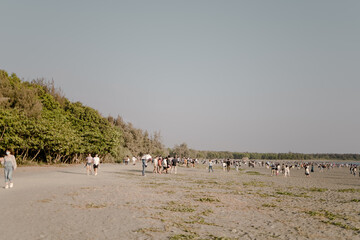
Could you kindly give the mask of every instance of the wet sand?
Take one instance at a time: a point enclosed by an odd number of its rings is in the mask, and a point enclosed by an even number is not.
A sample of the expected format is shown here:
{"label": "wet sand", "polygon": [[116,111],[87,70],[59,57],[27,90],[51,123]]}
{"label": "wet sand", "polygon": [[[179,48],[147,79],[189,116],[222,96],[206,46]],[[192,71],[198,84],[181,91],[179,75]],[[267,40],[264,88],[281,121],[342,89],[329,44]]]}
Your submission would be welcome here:
{"label": "wet sand", "polygon": [[[270,176],[270,170],[263,167],[248,168],[243,166],[238,173],[232,168],[229,174],[216,165],[214,173],[208,173],[205,165],[199,165],[195,168],[179,167],[177,175],[171,174],[156,175],[152,173],[152,164],[148,166],[146,176],[141,177],[141,166],[105,164],[99,168],[99,176],[87,175],[82,165],[62,167],[19,167],[14,176],[14,189],[0,189],[0,201],[2,214],[0,239],[225,239],[360,239],[360,177],[350,175],[348,168],[336,168],[320,173],[317,168],[310,178],[305,178],[303,170],[291,169],[291,177]],[[2,168],[0,176],[3,182]]]}

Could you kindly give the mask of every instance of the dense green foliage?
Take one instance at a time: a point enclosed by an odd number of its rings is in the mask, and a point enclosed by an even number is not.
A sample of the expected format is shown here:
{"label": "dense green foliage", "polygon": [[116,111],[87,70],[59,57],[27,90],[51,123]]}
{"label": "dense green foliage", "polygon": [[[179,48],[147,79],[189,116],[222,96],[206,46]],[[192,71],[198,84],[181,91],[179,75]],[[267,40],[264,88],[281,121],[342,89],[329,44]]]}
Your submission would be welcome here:
{"label": "dense green foliage", "polygon": [[32,161],[52,163],[65,162],[71,163],[80,161],[89,153],[102,155],[103,159],[109,161],[120,160],[126,155],[138,155],[141,151],[156,154],[163,154],[164,149],[161,143],[159,134],[155,132],[154,137],[150,137],[148,133],[134,127],[130,124],[124,123],[120,116],[114,121],[112,117],[104,118],[97,111],[78,102],[73,103],[62,96],[61,91],[55,88],[53,82],[47,82],[42,79],[35,80],[30,83],[22,81],[14,74],[9,76],[7,72],[0,70],[0,151],[5,151],[6,148],[14,150],[20,163],[26,161]]}

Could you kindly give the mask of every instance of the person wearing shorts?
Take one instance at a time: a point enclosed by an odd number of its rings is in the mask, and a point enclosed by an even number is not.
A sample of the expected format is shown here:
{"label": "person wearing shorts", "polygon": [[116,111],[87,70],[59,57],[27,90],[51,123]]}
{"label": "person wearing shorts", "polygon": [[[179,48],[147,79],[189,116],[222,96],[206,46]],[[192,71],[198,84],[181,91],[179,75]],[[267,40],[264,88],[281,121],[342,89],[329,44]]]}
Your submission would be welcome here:
{"label": "person wearing shorts", "polygon": [[100,157],[99,159],[98,155],[97,153],[93,159],[93,163],[94,175],[96,176],[98,173],[98,169],[100,162]]}
{"label": "person wearing shorts", "polygon": [[87,175],[92,174],[92,170],[91,169],[93,163],[93,159],[90,153],[86,159],[86,162],[85,167],[86,167]]}

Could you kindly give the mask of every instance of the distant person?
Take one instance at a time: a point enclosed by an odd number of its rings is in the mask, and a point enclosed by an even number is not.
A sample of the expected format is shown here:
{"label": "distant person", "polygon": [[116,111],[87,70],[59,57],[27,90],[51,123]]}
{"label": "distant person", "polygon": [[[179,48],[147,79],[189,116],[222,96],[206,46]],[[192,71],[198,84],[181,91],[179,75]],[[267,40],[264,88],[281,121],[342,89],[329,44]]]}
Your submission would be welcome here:
{"label": "distant person", "polygon": [[86,164],[85,164],[87,175],[92,174],[92,172],[91,168],[93,163],[93,159],[91,155],[90,153],[86,159]]}
{"label": "distant person", "polygon": [[224,159],[222,163],[224,173],[226,171],[226,167],[227,165]]}
{"label": "distant person", "polygon": [[158,158],[157,173],[161,174],[162,161],[162,157],[160,157]]}
{"label": "distant person", "polygon": [[6,155],[4,158],[0,158],[1,163],[4,165],[4,169],[5,185],[5,189],[12,188],[13,186],[12,177],[14,169],[15,171],[17,167],[16,159],[12,150],[8,150],[6,151]]}
{"label": "distant person", "polygon": [[239,165],[240,165],[239,161],[235,161],[235,169],[238,173],[239,169]]}
{"label": "distant person", "polygon": [[98,173],[98,170],[100,162],[100,157],[99,159],[98,155],[97,153],[93,159],[93,163],[94,173],[95,177]]}
{"label": "distant person", "polygon": [[129,156],[127,155],[125,159],[125,165],[128,165],[130,160]]}
{"label": "distant person", "polygon": [[226,168],[228,173],[230,170],[230,166],[231,164],[230,159],[227,159],[226,164]]}
{"label": "distant person", "polygon": [[[152,158],[150,154],[146,154],[141,157],[142,165],[142,176],[145,176],[145,169],[147,166],[147,162],[151,160]],[[141,153],[140,155],[142,155]]]}
{"label": "distant person", "polygon": [[284,171],[284,176],[286,177],[290,176],[290,167],[287,165],[286,164]]}
{"label": "distant person", "polygon": [[153,165],[154,169],[153,167],[153,173],[158,173],[158,158],[157,156],[154,160],[153,158]]}
{"label": "distant person", "polygon": [[162,161],[162,168],[163,166],[162,172],[165,172],[167,175],[168,171],[168,167],[167,169],[168,161],[167,163],[168,160],[166,156]]}
{"label": "distant person", "polygon": [[306,177],[309,177],[310,175],[310,169],[309,165],[306,165],[305,168],[305,173]]}
{"label": "distant person", "polygon": [[171,173],[175,172],[173,173],[177,174],[177,166],[179,162],[178,158],[176,155],[172,160],[172,164]]}
{"label": "distant person", "polygon": [[211,172],[215,172],[213,170],[213,161],[211,160],[209,160],[209,174],[211,170]]}
{"label": "distant person", "polygon": [[136,160],[138,159],[134,156],[133,155],[132,160],[133,165],[136,165]]}

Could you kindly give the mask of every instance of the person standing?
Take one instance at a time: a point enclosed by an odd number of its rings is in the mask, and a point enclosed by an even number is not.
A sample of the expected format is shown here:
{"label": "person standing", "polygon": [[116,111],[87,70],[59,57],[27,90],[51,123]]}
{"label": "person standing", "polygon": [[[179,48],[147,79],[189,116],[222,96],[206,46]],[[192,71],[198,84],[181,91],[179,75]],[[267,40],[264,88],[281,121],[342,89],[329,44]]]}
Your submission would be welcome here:
{"label": "person standing", "polygon": [[100,162],[100,157],[99,159],[98,155],[97,153],[93,159],[93,163],[94,173],[95,177],[97,175]]}
{"label": "person standing", "polygon": [[227,159],[226,164],[227,172],[231,171],[230,170],[230,166],[231,164],[230,159]]}
{"label": "person standing", "polygon": [[137,158],[134,156],[132,158],[133,165],[137,164],[136,163]]}
{"label": "person standing", "polygon": [[[145,176],[145,169],[147,166],[147,162],[151,160],[152,158],[150,154],[146,154],[141,157],[142,165],[142,176]],[[141,153],[140,155],[142,155]]]}
{"label": "person standing", "polygon": [[13,186],[12,178],[13,172],[17,167],[17,165],[15,157],[13,151],[8,150],[6,151],[6,155],[4,158],[0,158],[1,163],[4,165],[5,186],[5,189],[12,188]]}
{"label": "person standing", "polygon": [[90,153],[86,159],[86,161],[85,168],[86,166],[87,175],[92,174],[92,172],[91,167],[93,163],[93,159]]}
{"label": "person standing", "polygon": [[211,160],[209,160],[209,174],[211,170],[212,173],[213,171],[213,161]]}
{"label": "person standing", "polygon": [[286,164],[284,171],[284,175],[285,177],[289,177],[290,175],[290,167],[287,165]]}
{"label": "person standing", "polygon": [[240,166],[239,161],[235,161],[235,169],[238,173],[239,169],[239,164]]}
{"label": "person standing", "polygon": [[153,167],[154,165],[153,173],[158,173],[158,158],[157,156],[154,160],[153,158]]}
{"label": "person standing", "polygon": [[162,161],[162,168],[163,166],[162,172],[165,172],[167,175],[168,171],[167,169],[168,161],[167,163],[168,160],[166,156]]}
{"label": "person standing", "polygon": [[173,171],[176,175],[177,173],[177,165],[179,161],[177,156],[175,156],[172,160],[172,163],[171,174]]}
{"label": "person standing", "polygon": [[309,165],[306,165],[305,168],[305,173],[306,177],[309,177],[310,175],[310,169]]}

